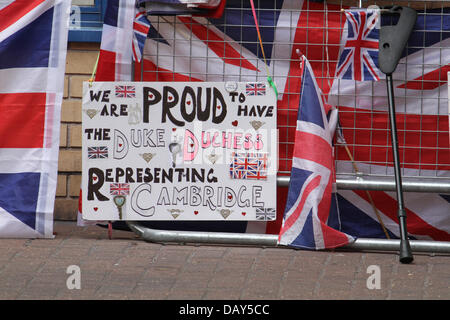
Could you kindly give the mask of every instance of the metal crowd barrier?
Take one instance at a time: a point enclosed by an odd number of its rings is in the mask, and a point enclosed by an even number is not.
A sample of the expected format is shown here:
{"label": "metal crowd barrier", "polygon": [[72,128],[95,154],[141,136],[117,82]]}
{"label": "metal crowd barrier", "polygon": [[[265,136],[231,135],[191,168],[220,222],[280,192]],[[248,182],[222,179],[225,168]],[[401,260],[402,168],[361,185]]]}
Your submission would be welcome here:
{"label": "metal crowd barrier", "polygon": [[[384,134],[388,137],[389,130],[387,126],[383,128],[375,127],[366,127],[357,122],[357,117],[371,117],[377,114],[378,110],[369,110],[364,114],[354,112],[352,125],[343,124],[342,130],[353,136],[343,149],[338,150],[336,155],[339,159],[339,152],[348,154],[348,158],[336,163],[337,173],[336,186],[338,190],[396,191],[393,173],[388,170],[383,175],[378,171],[372,172],[371,165],[388,167],[388,138],[383,144],[375,145],[371,139],[377,134]],[[400,149],[405,167],[418,167],[415,171],[403,171],[402,184],[404,192],[418,192],[450,194],[450,171],[444,168],[450,167],[450,163],[438,163],[447,150],[438,143],[434,149],[422,142],[422,122],[428,116],[420,114],[417,118],[420,123],[414,128],[400,127],[404,141],[407,135],[421,135],[416,158],[408,157],[408,153],[416,150],[406,148]],[[180,231],[155,230],[142,226],[139,222],[127,221],[128,226],[138,235],[147,241],[156,242],[198,243],[267,246],[277,246],[277,235],[259,234]],[[184,61],[187,57],[174,49],[170,55],[158,50],[143,56],[155,63],[151,69],[141,64],[139,69],[135,68],[135,81],[161,81],[158,77],[163,73],[171,74],[170,70],[157,69],[160,61],[168,61],[176,68],[177,57]],[[397,1],[325,0],[325,3],[335,5],[323,12],[324,28],[337,28],[329,25],[328,17],[341,11],[344,7],[353,6],[366,7],[373,4],[382,6],[398,4]],[[401,240],[385,239],[360,239],[342,248],[355,250],[397,251]],[[402,5],[412,7],[418,11],[419,15],[450,15],[444,9],[450,5],[449,1],[417,1],[402,1]],[[164,39],[175,42],[176,39],[182,39],[183,45],[195,48],[197,40],[189,34],[183,23],[172,17],[152,17],[152,23],[159,27],[164,24],[173,25],[179,23],[183,30],[179,35],[173,34],[173,39]],[[425,252],[450,253],[450,242],[415,240],[410,241],[413,252]],[[206,81],[224,81],[226,77],[232,77],[236,80],[241,80],[241,74],[200,73],[196,70],[183,71],[188,79],[202,79]],[[282,154],[288,155],[293,145],[292,125],[288,125],[291,108],[285,106],[280,110],[286,113],[286,125],[278,128],[288,136],[278,147],[288,151]],[[280,157],[281,169],[276,184],[281,187],[289,187],[289,156]],[[367,159],[358,158],[354,151],[358,148],[386,148],[386,155],[384,160],[374,157],[371,150]],[[317,2],[310,1],[306,8],[292,8],[284,14],[290,15],[291,20],[298,16],[300,11],[304,15],[311,15],[317,12]],[[425,163],[420,152],[435,152],[436,163]],[[357,134],[365,130],[371,130],[370,142],[359,142]],[[427,134],[434,134],[436,138],[447,137],[437,123]],[[285,27],[287,32],[295,33],[298,28],[305,28],[308,35],[310,26],[290,25]],[[328,49],[324,50],[320,59],[312,62],[321,63],[328,68]],[[327,82],[334,76],[325,71],[318,81]],[[328,33],[324,32],[321,46],[328,48]],[[286,94],[289,106],[289,99],[299,93],[287,91],[282,94]],[[273,3],[273,8],[276,8],[276,0],[262,0],[258,3]],[[406,98],[404,105],[396,105],[399,112],[406,111]],[[422,105],[428,102],[420,93],[417,98]],[[267,10],[279,14],[279,9],[257,9],[257,13]],[[277,80],[275,62],[271,66],[275,81]],[[445,64],[442,55],[436,63],[441,66]],[[422,68],[426,68],[425,57],[422,57]],[[228,26],[224,19],[222,29],[226,30]],[[425,39],[423,45],[413,49],[425,49]],[[357,165],[366,166],[361,173]],[[205,41],[220,42],[217,38]],[[206,54],[205,59],[217,59],[210,57]],[[345,110],[352,118],[351,111]],[[256,37],[253,45],[258,45]],[[355,92],[352,100],[357,98]],[[426,85],[426,78],[422,84]],[[243,0],[242,5],[248,2]],[[291,44],[295,44],[293,38]]]}

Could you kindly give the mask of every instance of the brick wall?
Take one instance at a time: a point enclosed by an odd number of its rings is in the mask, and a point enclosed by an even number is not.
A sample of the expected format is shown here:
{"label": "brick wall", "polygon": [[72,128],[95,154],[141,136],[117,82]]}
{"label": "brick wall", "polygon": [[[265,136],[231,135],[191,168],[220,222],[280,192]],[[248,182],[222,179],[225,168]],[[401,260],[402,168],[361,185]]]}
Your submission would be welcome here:
{"label": "brick wall", "polygon": [[81,158],[81,112],[82,82],[88,80],[91,76],[99,50],[99,44],[83,43],[69,43],[68,47],[64,88],[64,97],[62,103],[60,137],[60,148],[58,170],[58,177],[54,215],[54,220],[76,220],[76,215],[78,208],[78,200],[80,188],[82,163]]}

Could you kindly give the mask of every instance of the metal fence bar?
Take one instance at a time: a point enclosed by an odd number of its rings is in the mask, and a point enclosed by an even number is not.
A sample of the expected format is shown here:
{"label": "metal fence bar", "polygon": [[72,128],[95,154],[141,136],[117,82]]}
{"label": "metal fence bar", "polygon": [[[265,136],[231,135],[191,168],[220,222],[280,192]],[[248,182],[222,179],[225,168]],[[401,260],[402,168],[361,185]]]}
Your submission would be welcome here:
{"label": "metal fence bar", "polygon": [[[395,181],[393,177],[385,176],[374,176],[361,174],[357,176],[349,175],[337,175],[336,184],[337,189],[344,190],[361,190],[384,191],[395,191]],[[403,190],[407,192],[422,192],[431,193],[450,194],[450,180],[433,178],[426,178],[404,177],[402,181]],[[290,176],[277,176],[277,185],[283,187],[289,187]]]}
{"label": "metal fence bar", "polygon": [[[196,243],[217,244],[244,245],[277,247],[278,236],[267,234],[235,233],[215,232],[178,231],[158,230],[144,227],[137,222],[127,221],[128,226],[138,235],[148,242],[165,243],[175,242],[178,243]],[[357,239],[352,243],[340,248],[345,249],[367,251],[398,251],[400,240],[390,239]],[[450,242],[417,240],[411,240],[410,244],[413,252],[446,253],[450,253]]]}

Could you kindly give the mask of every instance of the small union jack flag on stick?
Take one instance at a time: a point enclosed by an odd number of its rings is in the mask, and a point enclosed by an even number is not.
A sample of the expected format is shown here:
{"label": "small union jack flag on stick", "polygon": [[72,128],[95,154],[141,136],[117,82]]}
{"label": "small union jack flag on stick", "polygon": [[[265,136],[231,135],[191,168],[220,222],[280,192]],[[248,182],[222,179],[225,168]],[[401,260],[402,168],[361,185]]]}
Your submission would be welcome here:
{"label": "small union jack flag on stick", "polygon": [[145,10],[141,9],[136,15],[133,25],[133,36],[132,45],[133,57],[134,61],[140,62],[141,61],[144,48],[148,33],[151,25],[146,16]]}
{"label": "small union jack flag on stick", "polygon": [[336,73],[337,78],[360,81],[379,81],[382,73],[378,65],[379,45],[380,23],[380,15],[379,10],[373,9],[364,10],[345,11],[346,19],[346,24],[343,32],[345,44],[340,56]]}
{"label": "small union jack flag on stick", "polygon": [[88,159],[107,159],[108,157],[108,147],[104,146],[99,146],[101,147],[88,147]]}
{"label": "small union jack flag on stick", "polygon": [[119,98],[135,98],[136,91],[135,90],[135,86],[116,86],[115,89],[115,96]]}
{"label": "small union jack flag on stick", "polygon": [[110,194],[113,195],[129,195],[130,191],[130,185],[127,183],[111,183],[110,186]]}
{"label": "small union jack flag on stick", "polygon": [[266,87],[264,83],[246,83],[246,95],[249,96],[264,96],[266,93]]}
{"label": "small union jack flag on stick", "polygon": [[268,157],[267,153],[235,153],[235,151],[232,155],[232,162],[230,166],[230,177],[233,179],[240,179],[263,180],[267,180]]}

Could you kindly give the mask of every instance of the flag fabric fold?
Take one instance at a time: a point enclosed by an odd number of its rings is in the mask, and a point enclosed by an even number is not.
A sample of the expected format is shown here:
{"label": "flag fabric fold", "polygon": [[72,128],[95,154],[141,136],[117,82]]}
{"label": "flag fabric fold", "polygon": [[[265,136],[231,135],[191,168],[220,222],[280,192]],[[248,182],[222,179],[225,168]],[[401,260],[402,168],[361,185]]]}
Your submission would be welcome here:
{"label": "flag fabric fold", "polygon": [[17,0],[15,1],[3,1],[0,5],[0,222],[0,237],[29,238],[53,238],[53,213],[55,200],[59,147],[60,116],[63,91],[70,1],[56,0]]}
{"label": "flag fabric fold", "polygon": [[293,159],[288,195],[283,222],[280,232],[278,244],[309,249],[327,249],[342,246],[354,241],[353,237],[339,231],[339,227],[336,223],[339,219],[339,213],[333,188],[335,177],[332,140],[334,133],[329,129],[334,126],[330,124],[325,112],[321,91],[317,84],[312,68],[307,59],[303,55],[301,63],[302,67],[300,100],[297,121]]}
{"label": "flag fabric fold", "polygon": [[143,50],[147,37],[150,27],[150,23],[147,18],[145,9],[140,6],[136,15],[133,26],[133,40],[132,44],[133,58],[134,61],[140,62],[142,58]]}
{"label": "flag fabric fold", "polygon": [[[145,25],[142,29],[141,24],[145,16],[139,15],[139,11],[134,0],[109,0],[107,6],[103,26],[98,67],[95,79],[97,81],[127,81],[131,80],[132,72],[132,63],[135,52],[138,58],[140,46],[146,40],[141,37],[143,31],[145,32]],[[139,29],[140,33],[136,36],[136,42],[133,41],[135,34]],[[137,39],[138,36],[141,42],[140,43]],[[135,22],[137,18],[139,23]]]}

